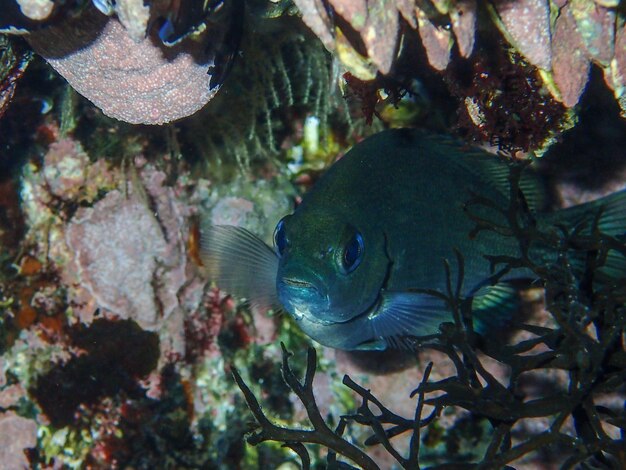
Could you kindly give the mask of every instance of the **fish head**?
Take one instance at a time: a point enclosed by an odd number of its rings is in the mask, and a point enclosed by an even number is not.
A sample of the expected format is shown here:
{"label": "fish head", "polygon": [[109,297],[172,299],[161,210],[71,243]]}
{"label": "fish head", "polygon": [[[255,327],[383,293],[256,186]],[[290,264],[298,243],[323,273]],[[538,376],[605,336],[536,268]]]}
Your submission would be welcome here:
{"label": "fish head", "polygon": [[[352,223],[344,218],[330,212],[318,211],[307,211],[303,213],[297,213],[286,216],[276,226],[274,237],[275,248],[279,257],[276,284],[278,298],[284,309],[303,325],[330,325],[349,322],[371,310],[376,303],[386,279],[389,268],[389,261],[386,255],[384,236],[360,224]],[[304,331],[316,340],[325,342],[310,331]]]}

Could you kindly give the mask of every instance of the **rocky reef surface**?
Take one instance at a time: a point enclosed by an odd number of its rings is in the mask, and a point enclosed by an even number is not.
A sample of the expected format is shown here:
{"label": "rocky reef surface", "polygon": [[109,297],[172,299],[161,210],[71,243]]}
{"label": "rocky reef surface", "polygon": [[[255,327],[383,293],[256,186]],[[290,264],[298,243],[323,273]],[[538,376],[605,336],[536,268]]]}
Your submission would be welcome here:
{"label": "rocky reef surface", "polygon": [[[463,463],[469,468],[532,468],[583,463],[608,468],[624,467],[625,339],[624,285],[600,294],[571,279],[565,268],[545,281],[548,301],[539,288],[526,290],[523,317],[530,326],[503,339],[508,347],[499,349],[444,331],[440,343],[417,351],[346,353],[317,346],[317,364],[306,351],[311,342],[286,315],[257,311],[208,282],[198,252],[201,220],[243,226],[270,241],[276,221],[293,209],[322,172],[356,142],[385,127],[415,127],[453,134],[512,161],[529,161],[551,180],[558,204],[572,205],[626,186],[626,32],[624,4],[617,0],[367,0],[227,0],[220,2],[109,0],[0,0],[0,462],[8,468],[305,468],[326,465],[330,468],[412,468]],[[313,434],[289,434],[304,427]]]}

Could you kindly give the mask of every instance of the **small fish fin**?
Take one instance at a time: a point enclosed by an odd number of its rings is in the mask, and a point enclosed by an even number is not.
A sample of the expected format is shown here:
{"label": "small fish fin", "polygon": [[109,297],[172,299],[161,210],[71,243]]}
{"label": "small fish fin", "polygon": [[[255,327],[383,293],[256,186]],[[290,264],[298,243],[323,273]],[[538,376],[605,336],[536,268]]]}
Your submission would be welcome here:
{"label": "small fish fin", "polygon": [[598,221],[598,229],[603,233],[608,235],[617,237],[626,235],[626,189],[625,189],[599,199],[582,204],[559,210],[546,216],[551,223],[560,223],[572,227],[580,224],[585,223],[591,228],[598,211],[601,211],[600,217]]}
{"label": "small fish fin", "polygon": [[[499,192],[508,196],[510,193],[510,165],[495,156],[487,154],[468,162],[468,167],[472,167],[470,171],[475,172],[477,176],[493,184]],[[519,187],[531,212],[541,212],[546,209],[549,198],[546,184],[539,175],[529,169],[525,169],[520,176]]]}
{"label": "small fish fin", "polygon": [[599,230],[606,234],[617,237],[622,237],[626,235],[626,190],[623,190],[606,197],[594,203],[603,208],[603,211],[600,217],[599,224]]}
{"label": "small fish fin", "polygon": [[606,260],[603,266],[600,267],[598,271],[607,279],[599,278],[600,282],[609,282],[612,280],[617,280],[626,278],[626,257],[619,252],[611,249],[607,254]]}
{"label": "small fish fin", "polygon": [[[585,235],[590,235],[594,221],[598,213],[600,214],[597,224],[598,230],[602,233],[616,238],[622,241],[626,241],[626,190],[622,190],[600,199],[558,211],[548,216],[551,223],[564,224],[571,228],[575,227],[580,224],[587,224],[580,232]],[[614,250],[610,250],[607,255],[606,262],[598,271],[611,279],[618,279],[626,276],[626,258],[620,253]],[[582,269],[585,262],[585,253],[572,253],[572,261],[573,267]]]}
{"label": "small fish fin", "polygon": [[[538,175],[531,170],[527,169],[521,175],[519,183],[519,187],[531,212],[542,212],[546,210],[550,198],[545,181]],[[507,182],[506,190],[510,190],[509,182]]]}
{"label": "small fish fin", "polygon": [[451,315],[444,301],[437,297],[420,293],[387,291],[383,293],[380,305],[375,316],[371,319],[374,333],[377,338],[384,339],[390,347],[398,348],[404,345],[403,338],[410,337],[422,337],[439,333],[439,324],[448,321],[452,321]]}
{"label": "small fish fin", "polygon": [[[451,154],[462,153],[466,158],[454,158],[454,162],[478,178],[490,184],[503,194],[508,195],[510,191],[510,166],[507,162],[495,155],[490,154],[483,149],[473,146],[459,140],[444,136],[437,136],[439,147],[442,140],[447,146],[452,148]],[[546,209],[549,200],[547,187],[544,180],[535,172],[530,169],[526,169],[521,174],[519,185],[530,210],[534,212],[541,212]]]}
{"label": "small fish fin", "polygon": [[214,225],[204,224],[201,230],[201,249],[200,256],[209,276],[218,286],[228,293],[238,297],[246,298],[252,306],[264,309],[277,309],[280,305],[277,297],[276,286],[276,276],[278,268],[278,258],[274,251],[259,238],[244,228],[224,225]]}
{"label": "small fish fin", "polygon": [[494,285],[486,286],[482,287],[474,294],[472,302],[472,313],[475,331],[481,334],[501,328],[507,324],[519,309],[520,303],[519,289],[512,284],[504,281]]}

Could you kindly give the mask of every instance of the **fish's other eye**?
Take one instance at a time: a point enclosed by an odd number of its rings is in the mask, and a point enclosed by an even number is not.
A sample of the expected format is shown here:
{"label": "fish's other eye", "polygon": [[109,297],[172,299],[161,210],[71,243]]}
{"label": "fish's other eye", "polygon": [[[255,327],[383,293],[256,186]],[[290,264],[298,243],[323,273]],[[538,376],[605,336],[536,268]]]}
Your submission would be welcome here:
{"label": "fish's other eye", "polygon": [[282,218],[278,223],[274,231],[274,244],[279,255],[282,255],[284,251],[287,246],[287,240],[285,232],[285,218]]}
{"label": "fish's other eye", "polygon": [[344,270],[347,275],[356,269],[362,260],[364,247],[363,237],[359,232],[355,232],[346,245],[344,249],[342,260]]}

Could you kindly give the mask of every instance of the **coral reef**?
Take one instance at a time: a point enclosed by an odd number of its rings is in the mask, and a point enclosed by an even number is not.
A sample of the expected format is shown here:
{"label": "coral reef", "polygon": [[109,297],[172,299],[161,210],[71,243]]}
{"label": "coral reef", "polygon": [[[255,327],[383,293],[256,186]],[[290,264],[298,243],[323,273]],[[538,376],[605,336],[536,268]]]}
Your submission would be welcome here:
{"label": "coral reef", "polygon": [[[154,27],[170,15],[178,16],[185,7],[162,2],[151,8],[136,0],[80,2],[68,2],[59,6],[52,2],[32,1],[24,0],[19,4],[23,18],[13,10],[8,16],[7,25],[0,24],[7,33],[24,33],[31,46],[41,55],[79,92],[110,116],[130,123],[161,124],[189,116],[205,105],[218,91],[233,59],[230,49],[239,42],[238,24],[243,13],[229,4],[221,9],[219,19],[213,19],[208,27],[204,19],[210,12],[206,12],[193,21],[202,21],[200,30],[183,31],[178,39],[172,42],[161,40]],[[194,37],[176,44],[194,31]],[[15,4],[9,1],[9,7],[15,9]],[[166,23],[171,29],[178,26]],[[116,18],[105,17],[114,13]]]}
{"label": "coral reef", "polygon": [[489,143],[501,150],[513,152],[520,150],[524,152],[544,150],[563,132],[574,126],[576,116],[541,87],[541,80],[536,68],[528,63],[516,53],[507,53],[500,38],[494,38],[490,47],[481,45],[479,52],[464,64],[451,64],[446,73],[446,79],[453,94],[459,98],[458,125],[461,132],[476,141]]}
{"label": "coral reef", "polygon": [[154,44],[150,37],[145,37],[138,43],[116,19],[109,19],[96,11],[90,11],[79,18],[32,33],[28,37],[29,43],[40,54],[80,93],[85,96],[109,116],[132,123],[160,124],[189,116],[204,106],[215,94],[220,87],[211,85],[212,75],[207,73],[215,58],[205,53],[207,40],[168,49]]}
{"label": "coral reef", "polygon": [[144,38],[148,29],[148,24],[150,17],[150,8],[140,1],[136,0],[121,0],[113,2],[113,10],[131,38],[136,42],[141,42]]}
{"label": "coral reef", "polygon": [[39,378],[30,392],[54,427],[61,428],[73,423],[79,406],[90,406],[100,401],[102,397],[115,395],[122,392],[131,397],[140,393],[136,378],[144,378],[156,367],[159,354],[159,344],[157,335],[143,330],[135,322],[127,320],[111,321],[100,319],[95,321],[88,327],[76,327],[70,333],[71,347],[80,349],[83,354],[55,367]]}
{"label": "coral reef", "polygon": [[[31,465],[59,464],[77,466],[90,462],[99,465],[159,465],[163,458],[178,468],[198,468],[232,461],[233,467],[244,457],[242,437],[246,426],[227,426],[242,410],[232,391],[234,384],[225,373],[225,357],[252,362],[249,357],[262,357],[255,345],[266,345],[279,334],[276,319],[235,307],[234,301],[207,285],[193,261],[193,228],[199,209],[255,229],[268,226],[267,218],[275,221],[291,204],[295,195],[285,177],[275,177],[215,188],[207,179],[192,178],[184,162],[161,156],[152,160],[140,155],[131,158],[93,159],[74,137],[62,137],[57,126],[49,126],[51,142],[39,160],[22,164],[20,176],[21,201],[16,198],[17,188],[8,184],[4,218],[24,218],[25,231],[3,233],[2,243],[15,244],[14,237],[21,238],[25,252],[7,252],[18,260],[18,271],[3,263],[0,285],[0,344],[2,375],[0,411],[19,412],[26,419],[36,418],[39,439],[28,457]],[[149,455],[139,449],[156,439],[159,445]],[[282,452],[274,452],[269,460],[283,459]],[[7,401],[19,385],[19,398]]]}
{"label": "coral reef", "polygon": [[[381,75],[394,77],[402,74],[401,67],[402,58],[415,42],[420,42],[425,52],[427,65],[443,73],[450,65],[464,66],[463,58],[480,61],[489,55],[475,49],[489,45],[481,35],[488,17],[499,30],[517,54],[510,54],[513,67],[522,60],[537,68],[538,77],[531,86],[537,93],[548,93],[567,108],[572,108],[578,103],[589,79],[589,71],[592,64],[601,68],[606,82],[621,105],[623,101],[624,79],[622,69],[624,49],[621,45],[623,19],[619,12],[617,3],[599,4],[591,0],[565,1],[530,0],[482,2],[466,1],[436,1],[431,3],[406,0],[391,2],[356,2],[349,0],[332,0],[325,9],[323,2],[315,0],[296,0],[304,21],[315,33],[329,50],[334,52],[349,72],[361,80],[370,81]],[[506,136],[497,135],[496,140],[506,140]],[[535,142],[534,148],[541,148],[541,142]],[[482,30],[476,20],[479,16],[481,20]],[[418,31],[419,39],[415,39],[414,31]],[[556,135],[562,130],[554,129]],[[462,82],[452,87],[463,86]]]}
{"label": "coral reef", "polygon": [[[565,253],[547,269],[526,259],[493,259],[502,268],[514,262],[536,271],[548,290],[546,301],[540,285],[524,291],[519,323],[497,338],[480,338],[467,327],[468,312],[451,291],[444,293],[456,314],[455,324],[442,325],[439,341],[420,344],[419,351],[345,353],[313,345],[285,315],[261,311],[225,294],[206,280],[198,253],[199,227],[204,221],[242,225],[270,242],[276,221],[291,210],[324,170],[355,142],[385,127],[415,127],[460,135],[508,158],[530,159],[554,184],[555,193],[566,206],[623,188],[626,169],[624,108],[625,20],[623,2],[582,0],[452,1],[376,0],[227,0],[223,2],[3,0],[0,18],[0,263],[0,464],[12,468],[307,468],[418,468],[537,468],[541,465],[624,467],[624,283],[602,289],[592,280],[608,247],[624,253],[623,242],[590,230],[547,233],[534,226],[523,205],[502,209],[520,242],[538,236],[564,253],[568,243],[590,248],[583,279],[573,277]],[[450,266],[451,290],[462,277],[453,259]]]}
{"label": "coral reef", "polygon": [[[157,200],[154,191],[160,189],[163,174],[155,174],[152,178],[152,193],[138,194],[139,189],[131,187],[126,196],[116,190],[110,192],[91,208],[78,210],[66,230],[66,242],[72,256],[73,264],[69,269],[78,281],[95,299],[94,307],[106,310],[119,318],[134,318],[143,329],[153,329],[162,321],[167,321],[178,304],[177,294],[185,282],[184,236],[180,233],[182,226],[182,215],[166,192]],[[95,313],[87,311],[79,314],[82,321]],[[154,208],[150,209],[150,201]]]}
{"label": "coral reef", "polygon": [[271,179],[261,179],[254,181],[247,181],[237,180],[226,187],[211,191],[203,201],[203,218],[208,222],[215,225],[229,225],[242,226],[261,235],[264,239],[269,240],[272,235],[272,228],[279,219],[273,220],[276,216],[292,209],[296,194],[290,182],[278,175]]}
{"label": "coral reef", "polygon": [[6,468],[28,468],[29,463],[24,450],[36,447],[37,433],[37,425],[35,421],[21,417],[11,410],[0,414],[0,454],[3,464]]}
{"label": "coral reef", "polygon": [[17,0],[21,11],[24,15],[30,19],[39,21],[44,20],[48,18],[52,12],[54,8],[54,2],[51,0]]}
{"label": "coral reef", "polygon": [[[271,29],[269,33],[244,37],[242,47],[246,52],[246,60],[237,61],[225,86],[207,108],[192,119],[181,123],[182,138],[193,143],[206,165],[213,165],[211,171],[225,180],[234,177],[224,171],[232,167],[227,162],[235,160],[245,173],[255,161],[263,164],[269,158],[276,158],[284,147],[292,145],[292,136],[298,132],[298,126],[310,115],[319,119],[320,133],[324,136],[331,132],[331,121],[339,132],[346,133],[339,127],[350,127],[351,123],[347,108],[342,107],[342,101],[334,82],[330,56],[314,38],[299,26],[295,19],[290,17],[280,17],[272,20],[260,20],[260,27]],[[280,35],[270,34],[275,27],[282,31]]]}

